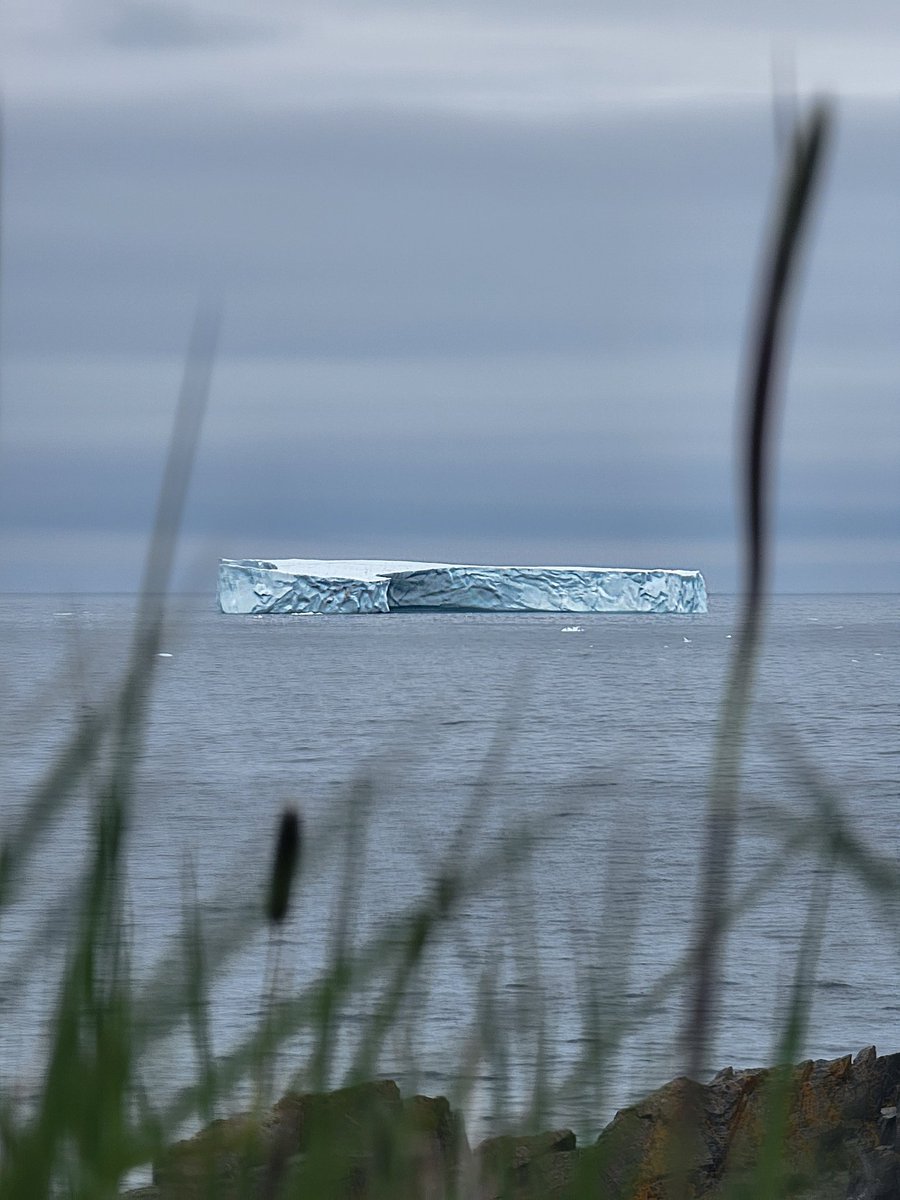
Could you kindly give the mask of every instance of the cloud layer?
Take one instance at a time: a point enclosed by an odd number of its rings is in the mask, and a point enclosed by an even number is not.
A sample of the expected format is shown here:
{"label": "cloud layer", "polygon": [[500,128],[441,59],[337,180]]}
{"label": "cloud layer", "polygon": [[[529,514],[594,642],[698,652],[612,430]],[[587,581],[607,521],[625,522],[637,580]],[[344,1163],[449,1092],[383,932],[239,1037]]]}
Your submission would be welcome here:
{"label": "cloud layer", "polygon": [[[142,3],[12,10],[4,190],[4,407],[0,437],[5,543],[0,587],[134,587],[161,467],[187,331],[199,293],[223,295],[227,321],[189,514],[184,558],[200,557],[199,580],[217,555],[379,555],[679,565],[706,568],[714,589],[736,586],[734,480],[735,402],[750,293],[776,175],[770,83],[772,36],[798,36],[797,77],[847,33],[843,7],[818,5],[816,29],[775,10],[718,5],[714,21],[689,5],[676,32],[653,5],[606,7],[603,22],[587,4],[475,7],[310,6],[195,6]],[[900,325],[897,117],[891,104],[844,102],[840,135],[807,269],[789,383],[782,450],[780,586],[898,588],[896,330]],[[862,5],[843,67],[848,90],[880,92],[879,53],[891,50],[884,8]]]}

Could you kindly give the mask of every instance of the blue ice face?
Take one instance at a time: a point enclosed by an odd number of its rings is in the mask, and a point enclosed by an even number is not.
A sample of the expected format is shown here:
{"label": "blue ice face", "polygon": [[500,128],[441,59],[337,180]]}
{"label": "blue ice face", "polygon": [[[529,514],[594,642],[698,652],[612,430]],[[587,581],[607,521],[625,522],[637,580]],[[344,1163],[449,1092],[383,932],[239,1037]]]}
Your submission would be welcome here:
{"label": "blue ice face", "polygon": [[402,572],[391,577],[387,597],[389,608],[451,609],[459,611],[537,611],[582,613],[593,612],[705,612],[707,603],[705,584],[700,572],[582,568],[445,566],[417,572]]}
{"label": "blue ice face", "polygon": [[400,609],[513,612],[531,611],[583,613],[591,612],[706,613],[707,595],[704,577],[697,571],[650,569],[473,566],[366,560],[331,561],[299,560],[221,560],[219,568],[218,600],[223,613],[377,613]]}

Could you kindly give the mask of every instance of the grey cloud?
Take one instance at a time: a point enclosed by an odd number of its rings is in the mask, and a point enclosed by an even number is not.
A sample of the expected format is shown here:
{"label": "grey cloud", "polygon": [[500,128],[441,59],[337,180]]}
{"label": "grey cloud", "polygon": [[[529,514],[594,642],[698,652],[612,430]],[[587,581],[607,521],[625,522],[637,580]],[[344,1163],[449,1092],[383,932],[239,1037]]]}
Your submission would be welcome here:
{"label": "grey cloud", "polygon": [[186,297],[209,285],[231,291],[235,350],[319,353],[564,348],[642,339],[647,325],[679,314],[670,337],[690,318],[737,331],[772,165],[765,116],[703,117],[699,128],[664,117],[647,123],[518,129],[515,125],[354,115],[255,122],[166,114],[153,118],[126,112],[78,119],[42,115],[10,121],[8,221],[14,230],[6,270],[19,302],[10,308],[7,335],[11,349],[45,349],[47,334],[56,346],[171,349]]}
{"label": "grey cloud", "polygon": [[82,0],[69,8],[69,22],[75,37],[99,41],[125,51],[175,51],[251,43],[266,36],[274,36],[275,31],[260,20],[223,7],[191,3],[186,0]]}
{"label": "grey cloud", "polygon": [[[735,534],[732,469],[725,457],[657,456],[645,462],[623,458],[599,438],[588,443],[567,431],[531,436],[417,438],[404,443],[374,432],[306,438],[298,428],[295,439],[228,453],[200,451],[188,513],[190,531],[229,538],[264,530],[273,538],[304,540],[348,534],[371,536],[473,534],[548,540],[554,533],[605,538],[636,536],[725,538]],[[18,529],[148,531],[161,476],[161,455],[103,449],[72,457],[61,452],[4,455],[1,496],[6,522]],[[876,471],[854,465],[832,465],[817,472],[790,467],[783,478],[776,510],[779,531],[783,536],[888,537],[896,535],[895,475],[887,465]]]}
{"label": "grey cloud", "polygon": [[[813,31],[826,27],[849,28],[878,25],[893,29],[897,11],[891,0],[862,0],[850,7],[842,0],[759,0],[750,6],[742,0],[680,0],[678,18],[688,23],[770,28],[775,24],[788,23],[796,27]],[[455,0],[453,4],[433,4],[431,8],[458,11],[474,11],[496,18],[545,17],[549,9],[545,0]],[[671,12],[671,6],[662,0],[606,0],[602,8],[603,17],[609,21],[637,20],[658,26]],[[396,0],[340,0],[340,6],[344,11],[361,13],[373,9],[400,14],[419,8],[413,0],[404,4]],[[553,15],[559,19],[597,19],[598,7],[594,0],[554,0]],[[280,1],[289,7],[289,0]]]}
{"label": "grey cloud", "polygon": [[[559,559],[648,546],[673,565],[702,543],[719,571],[713,586],[733,585],[734,535],[731,422],[751,283],[774,173],[768,108],[678,109],[551,124],[352,112],[272,118],[165,107],[81,112],[11,107],[8,124],[4,338],[7,355],[2,509],[21,556],[66,536],[96,548],[99,533],[136,547],[149,528],[182,348],[198,291],[224,291],[227,319],[210,416],[188,512],[188,538],[214,537],[222,553],[259,552],[362,553],[455,557]],[[852,538],[894,548],[893,564],[874,563],[863,588],[897,576],[892,462],[897,445],[895,337],[900,323],[896,218],[900,170],[887,151],[897,135],[892,109],[849,110],[807,266],[782,446],[779,528],[800,549],[779,577],[791,586],[818,586],[838,571],[826,556]]]}
{"label": "grey cloud", "polygon": [[49,8],[34,17],[42,36],[28,37],[19,21],[7,41],[4,88],[10,97],[58,100],[75,108],[147,102],[168,94],[190,109],[213,97],[237,111],[299,112],[345,106],[519,115],[526,119],[591,113],[600,118],[617,106],[642,107],[661,98],[769,97],[773,58],[794,58],[801,94],[820,87],[851,95],[894,97],[900,37],[892,12],[871,0],[841,11],[834,6],[709,4],[614,6],[553,5],[349,4],[319,2],[301,6],[275,3],[255,5],[250,26],[245,7],[232,0],[195,0],[184,10],[167,0],[132,0],[121,16],[114,7],[90,8],[89,28],[62,29]]}
{"label": "grey cloud", "polygon": [[[636,354],[687,343],[738,347],[774,169],[769,114],[759,107],[747,110],[659,112],[615,121],[541,125],[352,114],[273,120],[176,113],[12,114],[9,137],[7,282],[16,299],[8,308],[6,335],[9,351],[170,351],[180,344],[193,297],[204,288],[223,291],[229,306],[228,344],[233,352],[340,356],[630,349]],[[884,150],[897,131],[894,113],[874,110],[848,119],[820,226],[800,328],[804,338],[830,345],[837,336],[850,347],[883,342],[900,318],[891,255],[900,172]]]}
{"label": "grey cloud", "polygon": [[[795,0],[791,4],[780,0],[757,0],[751,5],[742,0],[681,0],[678,7],[678,21],[683,25],[757,31],[764,34],[791,32],[796,34],[881,29],[892,35],[896,32],[896,9],[890,0],[862,0],[850,7],[842,0]],[[639,22],[656,29],[671,15],[671,7],[656,0],[611,0],[603,5],[603,16],[606,21]],[[547,12],[544,0],[500,0],[488,7],[495,13],[542,16]],[[596,19],[597,5],[590,0],[564,0],[554,6],[554,14],[579,19]],[[464,7],[485,11],[485,6],[474,0],[464,0]],[[361,7],[367,0],[357,0],[357,7]]]}
{"label": "grey cloud", "polygon": [[104,32],[109,43],[128,49],[147,49],[166,50],[197,46],[207,46],[246,40],[252,36],[259,36],[259,26],[239,24],[235,21],[214,20],[199,14],[181,0],[121,0]]}

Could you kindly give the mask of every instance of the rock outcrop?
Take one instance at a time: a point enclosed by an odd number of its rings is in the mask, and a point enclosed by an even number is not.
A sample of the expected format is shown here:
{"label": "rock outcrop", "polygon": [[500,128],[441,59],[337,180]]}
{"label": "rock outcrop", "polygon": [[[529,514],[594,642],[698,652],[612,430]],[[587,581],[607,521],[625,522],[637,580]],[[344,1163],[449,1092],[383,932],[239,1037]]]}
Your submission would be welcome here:
{"label": "rock outcrop", "polygon": [[300,1196],[326,1200],[565,1200],[761,1200],[783,1195],[814,1200],[900,1200],[900,1137],[897,1118],[900,1095],[900,1054],[879,1057],[871,1046],[855,1057],[805,1062],[787,1069],[723,1070],[705,1085],[680,1077],[618,1113],[593,1145],[579,1150],[571,1130],[489,1139],[471,1153],[462,1121],[443,1096],[402,1098],[395,1083],[383,1080],[322,1094],[289,1093],[263,1115],[245,1114],[212,1123],[194,1137],[171,1146],[154,1166],[154,1186],[131,1194],[138,1200],[283,1200]]}
{"label": "rock outcrop", "polygon": [[577,1163],[576,1135],[570,1130],[563,1129],[540,1134],[520,1136],[508,1135],[488,1139],[477,1147],[471,1164],[469,1194],[479,1200],[501,1200],[513,1196],[562,1196],[568,1194],[574,1182]]}
{"label": "rock outcrop", "polygon": [[895,1109],[900,1085],[900,1053],[879,1058],[871,1046],[852,1059],[850,1055],[834,1060],[808,1061],[787,1069],[723,1070],[706,1086],[680,1077],[638,1103],[619,1112],[578,1165],[586,1195],[664,1200],[671,1196],[716,1200],[742,1185],[746,1195],[805,1194],[820,1200],[898,1200],[900,1191],[890,1182],[900,1166],[891,1119],[883,1115]]}
{"label": "rock outcrop", "polygon": [[444,1097],[414,1096],[403,1100],[394,1081],[376,1081],[325,1093],[289,1093],[262,1115],[244,1114],[214,1122],[190,1139],[175,1144],[154,1164],[153,1179],[160,1200],[273,1200],[280,1196],[361,1197],[392,1194],[413,1197],[449,1194],[458,1166],[469,1158],[469,1148],[463,1124]]}

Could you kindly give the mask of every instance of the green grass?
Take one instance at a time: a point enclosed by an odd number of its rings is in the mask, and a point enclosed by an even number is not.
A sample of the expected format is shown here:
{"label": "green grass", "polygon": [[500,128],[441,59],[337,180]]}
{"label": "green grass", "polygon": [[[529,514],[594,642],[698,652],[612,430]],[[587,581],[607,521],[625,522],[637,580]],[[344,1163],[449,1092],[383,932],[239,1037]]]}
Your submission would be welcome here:
{"label": "green grass", "polygon": [[[215,356],[216,318],[202,313],[193,334],[128,667],[106,706],[82,716],[0,849],[0,920],[20,898],[51,834],[85,787],[92,796],[94,834],[73,902],[77,914],[58,988],[42,1086],[34,1107],[0,1093],[0,1198],[34,1200],[55,1195],[92,1200],[119,1195],[130,1172],[160,1158],[183,1129],[209,1126],[239,1090],[256,1097],[256,1115],[215,1129],[216,1153],[236,1156],[235,1194],[323,1196],[342,1193],[347,1154],[377,1159],[380,1194],[402,1196],[420,1123],[445,1119],[433,1109],[401,1108],[380,1092],[352,1128],[325,1110],[310,1117],[309,1152],[301,1165],[276,1163],[259,1126],[271,1102],[272,1066],[287,1041],[311,1047],[297,1084],[313,1093],[374,1078],[384,1065],[387,1047],[406,1046],[404,1068],[415,1069],[413,990],[427,975],[431,949],[457,929],[459,909],[502,876],[528,891],[530,853],[541,824],[512,829],[502,846],[480,851],[474,825],[493,781],[503,772],[510,742],[510,721],[500,723],[471,805],[424,897],[362,941],[353,936],[354,878],[365,858],[367,816],[373,802],[368,779],[358,779],[348,805],[343,854],[345,877],[334,918],[328,965],[310,987],[285,996],[278,984],[282,921],[289,919],[291,889],[302,866],[302,831],[281,832],[270,881],[261,880],[258,918],[236,921],[215,936],[207,930],[189,869],[182,936],[137,995],[131,978],[124,859],[134,794],[134,768],[142,743],[175,544]],[[809,769],[809,787],[818,800],[818,821],[779,816],[771,861],[738,895],[732,894],[730,866],[740,813],[742,751],[765,612],[773,411],[788,302],[829,126],[828,109],[818,107],[796,132],[773,222],[772,245],[764,257],[758,313],[748,352],[744,489],[747,516],[745,606],[722,708],[704,848],[698,867],[702,887],[694,940],[681,962],[659,978],[642,1003],[611,1013],[593,975],[581,980],[583,1056],[560,1085],[551,1078],[553,1029],[538,980],[514,1009],[485,972],[471,1019],[473,1035],[458,1076],[471,1076],[478,1061],[490,1066],[497,1112],[512,1114],[515,1094],[531,1097],[525,1126],[541,1129],[566,1093],[589,1095],[595,1119],[614,1056],[628,1033],[675,987],[686,987],[691,998],[682,1039],[683,1062],[695,1077],[705,1072],[718,997],[719,968],[729,928],[804,853],[825,865],[800,942],[787,1026],[773,1033],[774,1056],[785,1065],[799,1057],[832,874],[848,870],[879,897],[899,893],[898,870],[867,851],[853,835],[835,799]],[[208,1008],[211,983],[235,951],[268,928],[269,966],[260,984],[264,1015],[249,1035],[218,1059],[212,1053]],[[766,1133],[747,1195],[779,1196],[789,1181],[783,1151],[790,1101],[790,1074],[773,1076]],[[189,1029],[194,1061],[193,1080],[164,1102],[145,1093],[142,1065],[157,1045],[181,1026]],[[618,905],[613,871],[604,927],[594,949],[611,986],[625,987],[629,922],[637,916]],[[356,1036],[345,1077],[336,1073],[342,1010],[348,998],[362,992],[379,997]],[[518,945],[523,978],[534,963],[528,928],[517,928],[498,954]],[[514,1037],[530,1038],[531,1079],[514,1078]],[[39,975],[42,952],[11,967]],[[689,1144],[693,1112],[684,1108],[684,1145]],[[583,1195],[595,1195],[595,1183],[583,1176]],[[221,1194],[222,1182],[211,1181],[207,1194]],[[465,1092],[452,1100],[465,1109]]]}

